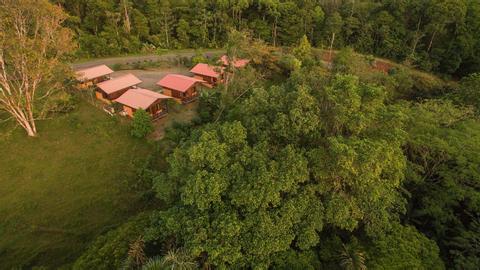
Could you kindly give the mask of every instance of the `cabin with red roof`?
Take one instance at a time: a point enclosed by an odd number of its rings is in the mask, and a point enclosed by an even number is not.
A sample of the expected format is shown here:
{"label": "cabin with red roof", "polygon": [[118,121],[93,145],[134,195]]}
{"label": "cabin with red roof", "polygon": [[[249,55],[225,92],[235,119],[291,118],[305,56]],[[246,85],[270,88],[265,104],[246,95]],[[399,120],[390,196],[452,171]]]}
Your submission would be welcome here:
{"label": "cabin with red roof", "polygon": [[193,67],[190,71],[190,72],[194,74],[194,78],[199,79],[205,81],[204,85],[210,88],[223,81],[223,73],[224,67],[221,67],[213,66],[203,63],[199,63]]}
{"label": "cabin with red roof", "polygon": [[122,95],[129,89],[135,87],[142,82],[142,81],[132,74],[127,74],[122,76],[105,81],[97,84],[96,97],[101,100],[108,103],[118,98]]}
{"label": "cabin with red roof", "polygon": [[75,74],[76,79],[80,82],[79,87],[82,88],[86,88],[109,79],[109,75],[113,73],[113,69],[112,71],[108,66],[104,65],[98,65],[100,66],[96,66],[76,71]]}
{"label": "cabin with red roof", "polygon": [[129,117],[133,117],[136,110],[143,109],[151,115],[153,119],[157,119],[166,116],[168,113],[167,100],[172,98],[171,97],[155,92],[151,90],[140,88],[134,88],[128,90],[118,98],[115,101],[123,105],[123,110]]}
{"label": "cabin with red roof", "polygon": [[[233,62],[233,66],[236,68],[242,68],[246,66],[250,61],[251,60],[246,59],[242,59],[238,58],[240,59],[235,59]],[[220,61],[224,67],[227,67],[230,63],[229,59],[227,55],[223,55],[222,57],[221,55]]]}
{"label": "cabin with red roof", "polygon": [[156,83],[161,86],[165,95],[172,97],[178,102],[184,104],[191,102],[197,99],[199,95],[199,88],[204,81],[200,79],[177,74],[168,74]]}

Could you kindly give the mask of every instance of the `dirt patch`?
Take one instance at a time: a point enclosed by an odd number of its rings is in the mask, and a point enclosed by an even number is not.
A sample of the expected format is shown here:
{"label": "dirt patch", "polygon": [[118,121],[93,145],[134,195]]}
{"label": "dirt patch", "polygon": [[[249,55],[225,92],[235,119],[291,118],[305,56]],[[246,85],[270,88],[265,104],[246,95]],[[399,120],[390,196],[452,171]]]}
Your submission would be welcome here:
{"label": "dirt patch", "polygon": [[169,67],[167,68],[163,68],[144,70],[123,70],[114,72],[111,77],[113,78],[121,76],[130,73],[138,77],[142,82],[140,85],[140,87],[156,91],[159,91],[161,88],[155,84],[166,75],[172,73],[181,74],[190,76],[191,75],[186,67]]}

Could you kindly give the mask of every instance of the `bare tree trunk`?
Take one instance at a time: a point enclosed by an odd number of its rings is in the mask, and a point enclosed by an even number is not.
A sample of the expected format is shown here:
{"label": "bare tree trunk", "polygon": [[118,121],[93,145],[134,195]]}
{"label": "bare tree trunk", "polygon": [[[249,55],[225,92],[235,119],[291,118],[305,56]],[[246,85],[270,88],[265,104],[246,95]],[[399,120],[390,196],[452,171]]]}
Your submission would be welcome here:
{"label": "bare tree trunk", "polygon": [[169,30],[168,19],[165,13],[164,15],[164,28],[166,41],[167,47],[171,47],[169,45]]}
{"label": "bare tree trunk", "polygon": [[329,61],[332,61],[332,54],[333,46],[335,38],[335,31],[334,33],[333,31],[330,45],[329,54]]}
{"label": "bare tree trunk", "polygon": [[420,26],[421,22],[421,18],[420,18],[417,24],[417,26],[413,42],[412,46],[411,55],[414,55],[417,46],[420,39],[421,39],[421,35],[419,33]]}
{"label": "bare tree trunk", "polygon": [[433,42],[437,32],[437,28],[433,33],[431,38],[429,44],[427,51],[428,52],[430,52],[431,48],[432,48]]}
{"label": "bare tree trunk", "polygon": [[124,0],[122,1],[123,5],[124,13],[125,25],[125,29],[127,33],[130,33],[131,31],[131,24],[129,16],[128,11],[126,0]]}
{"label": "bare tree trunk", "polygon": [[277,30],[277,28],[278,18],[279,17],[275,16],[273,27],[273,46],[276,47]]}
{"label": "bare tree trunk", "polygon": [[350,14],[350,17],[352,17],[354,13],[355,5],[355,0],[352,0],[352,6]]}

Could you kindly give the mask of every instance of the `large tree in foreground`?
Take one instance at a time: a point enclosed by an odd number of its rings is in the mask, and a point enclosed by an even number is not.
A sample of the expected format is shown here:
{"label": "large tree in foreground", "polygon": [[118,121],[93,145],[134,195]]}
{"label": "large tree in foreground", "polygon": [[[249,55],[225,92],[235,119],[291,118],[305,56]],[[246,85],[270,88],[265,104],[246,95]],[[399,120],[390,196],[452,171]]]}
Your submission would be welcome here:
{"label": "large tree in foreground", "polygon": [[44,106],[48,105],[48,100],[62,85],[58,74],[65,74],[62,70],[66,67],[62,63],[62,58],[73,49],[72,33],[61,25],[66,18],[66,14],[58,7],[51,4],[46,0],[0,0],[0,109],[5,110],[26,131],[29,136],[35,136],[37,132],[35,121],[45,113]]}
{"label": "large tree in foreground", "polygon": [[394,221],[403,204],[398,190],[403,179],[405,161],[401,151],[403,136],[401,115],[395,107],[384,104],[384,88],[360,83],[357,77],[339,74],[327,85],[305,82],[301,77],[292,79],[287,85],[252,89],[248,96],[225,113],[225,121],[209,124],[197,129],[168,157],[169,169],[166,175],[155,180],[160,198],[164,199],[164,185],[176,185],[180,192],[180,203],[152,219],[158,222],[151,235],[172,233],[193,256],[202,258],[209,264],[219,268],[267,268],[287,252],[307,251],[322,242],[319,233],[325,230],[338,230],[344,232],[364,230],[370,235],[381,235]]}

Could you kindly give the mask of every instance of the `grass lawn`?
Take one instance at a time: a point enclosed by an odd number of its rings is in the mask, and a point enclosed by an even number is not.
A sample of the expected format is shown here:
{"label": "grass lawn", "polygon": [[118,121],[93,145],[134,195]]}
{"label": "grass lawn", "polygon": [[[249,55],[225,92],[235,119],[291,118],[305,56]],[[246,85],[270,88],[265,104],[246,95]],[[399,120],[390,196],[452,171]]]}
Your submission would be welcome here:
{"label": "grass lawn", "polygon": [[[134,174],[133,161],[143,157],[148,151],[147,143],[130,137],[128,125],[81,100],[74,112],[50,120],[39,122],[39,134],[38,138],[28,138],[21,129],[17,129],[9,136],[0,138],[1,155],[0,160],[0,269],[7,269],[21,265],[28,267],[35,265],[59,267],[72,262],[96,236],[123,222],[134,213],[137,206],[134,194],[125,187],[125,179]],[[6,126],[0,126],[0,131],[6,131]]]}

